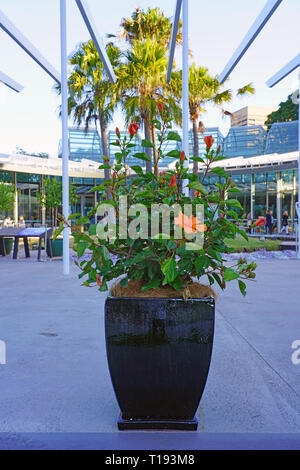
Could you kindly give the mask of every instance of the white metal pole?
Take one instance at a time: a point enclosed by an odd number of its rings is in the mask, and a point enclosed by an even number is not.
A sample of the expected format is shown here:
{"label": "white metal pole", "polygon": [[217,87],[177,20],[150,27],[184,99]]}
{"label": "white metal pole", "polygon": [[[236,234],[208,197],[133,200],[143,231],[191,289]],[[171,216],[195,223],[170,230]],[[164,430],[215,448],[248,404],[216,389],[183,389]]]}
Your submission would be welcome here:
{"label": "white metal pole", "polygon": [[[299,108],[298,119],[298,148],[299,152],[298,159],[298,203],[300,203],[300,66],[299,69],[299,93],[298,104]],[[299,247],[300,241],[300,236],[299,231],[300,233],[300,228],[299,211],[298,213],[298,241],[297,258],[300,259],[300,245]],[[294,218],[294,213],[293,216]]]}
{"label": "white metal pole", "polygon": [[[183,44],[182,49],[182,121],[183,137],[182,146],[186,156],[185,167],[188,168],[189,164],[189,0],[183,0],[182,25],[182,40]],[[187,195],[189,194],[189,190],[187,187],[188,182],[186,179],[183,185],[183,192]]]}
{"label": "white metal pole", "polygon": [[[61,39],[61,86],[62,108],[62,174],[63,196],[63,215],[67,220],[69,216],[69,176],[68,161],[69,157],[68,140],[68,102],[67,79],[67,37],[66,28],[67,24],[66,17],[66,0],[60,0],[60,17]],[[69,275],[70,271],[69,246],[69,241],[70,229],[66,227],[63,232],[63,275]]]}

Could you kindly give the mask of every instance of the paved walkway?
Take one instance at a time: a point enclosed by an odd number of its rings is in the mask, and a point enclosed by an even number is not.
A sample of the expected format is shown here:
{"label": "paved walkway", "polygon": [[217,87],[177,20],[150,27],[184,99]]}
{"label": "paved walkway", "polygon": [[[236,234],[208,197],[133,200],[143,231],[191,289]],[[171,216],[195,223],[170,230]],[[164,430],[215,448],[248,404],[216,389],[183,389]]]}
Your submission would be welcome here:
{"label": "paved walkway", "polygon": [[[0,366],[0,433],[56,433],[110,433],[106,436],[120,436],[115,423],[119,412],[110,381],[105,352],[103,307],[105,296],[94,289],[80,287],[76,267],[72,265],[71,277],[63,277],[61,261],[36,262],[36,260],[20,260],[0,259],[1,302],[0,307],[0,339],[7,343],[7,364]],[[220,294],[217,303],[216,330],[213,357],[207,385],[198,410],[199,428],[197,433],[263,433],[300,434],[300,367],[292,364],[292,342],[300,339],[300,263],[297,259],[281,260],[272,259],[259,261],[257,281],[249,284],[247,297],[243,299],[234,283],[230,284],[227,291]],[[154,437],[158,433],[146,433]]]}

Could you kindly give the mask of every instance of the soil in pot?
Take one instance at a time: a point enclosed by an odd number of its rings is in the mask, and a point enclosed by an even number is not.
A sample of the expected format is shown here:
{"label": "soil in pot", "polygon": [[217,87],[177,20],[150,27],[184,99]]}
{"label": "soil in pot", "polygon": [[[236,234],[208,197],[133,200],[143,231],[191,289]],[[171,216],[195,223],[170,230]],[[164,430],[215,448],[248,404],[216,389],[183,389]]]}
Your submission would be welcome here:
{"label": "soil in pot", "polygon": [[111,288],[111,295],[114,297],[137,298],[172,298],[185,299],[192,298],[196,299],[207,298],[212,298],[216,299],[216,294],[213,289],[209,286],[194,282],[189,284],[184,288],[177,291],[170,286],[165,286],[143,291],[142,288],[144,284],[142,280],[131,280],[126,287],[121,287],[120,282]]}

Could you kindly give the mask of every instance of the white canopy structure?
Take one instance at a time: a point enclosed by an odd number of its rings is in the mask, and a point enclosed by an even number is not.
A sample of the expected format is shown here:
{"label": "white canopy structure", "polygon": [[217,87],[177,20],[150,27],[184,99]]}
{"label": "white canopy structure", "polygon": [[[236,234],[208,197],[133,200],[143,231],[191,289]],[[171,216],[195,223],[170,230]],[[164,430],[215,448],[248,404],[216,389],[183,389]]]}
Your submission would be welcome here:
{"label": "white canopy structure", "polygon": [[219,82],[222,84],[226,80],[242,58],[255,39],[279,6],[283,0],[268,0],[265,6],[261,12],[258,16],[249,30],[229,61],[222,72],[219,77]]}
{"label": "white canopy structure", "polygon": [[[68,127],[68,89],[67,84],[68,80],[67,73],[67,37],[66,33],[67,23],[66,0],[60,0],[60,18],[61,40],[61,75],[57,71],[37,49],[12,22],[8,19],[4,13],[0,10],[0,27],[59,85],[61,85],[62,105],[62,171],[63,193],[63,215],[67,219],[69,215],[69,172]],[[75,0],[89,32],[93,40],[110,80],[115,84],[116,78],[113,69],[108,57],[103,43],[87,5],[86,0]],[[64,274],[68,275],[70,271],[69,260],[69,229],[65,228],[63,235],[64,236],[63,245],[63,270]],[[19,93],[23,87],[3,73],[0,73],[0,81]]]}
{"label": "white canopy structure", "polygon": [[4,73],[0,71],[0,82],[1,82],[14,91],[19,93],[20,92],[22,91],[24,87],[14,80]]}
{"label": "white canopy structure", "polygon": [[28,55],[49,75],[59,84],[60,84],[61,79],[60,75],[50,63],[44,57],[36,48],[24,35],[7,17],[0,9],[0,28],[8,34]]}

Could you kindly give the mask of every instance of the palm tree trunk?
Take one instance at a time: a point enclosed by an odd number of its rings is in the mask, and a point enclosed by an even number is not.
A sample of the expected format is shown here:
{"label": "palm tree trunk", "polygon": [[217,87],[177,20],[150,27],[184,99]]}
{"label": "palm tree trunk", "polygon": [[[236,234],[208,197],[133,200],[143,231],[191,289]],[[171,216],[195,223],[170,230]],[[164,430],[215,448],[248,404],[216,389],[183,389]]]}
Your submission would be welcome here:
{"label": "palm tree trunk", "polygon": [[[198,157],[199,157],[199,141],[198,128],[198,124],[196,119],[193,119],[193,138],[194,142],[193,149],[193,156]],[[193,164],[193,173],[197,175],[198,173],[198,162],[194,161]]]}
{"label": "palm tree trunk", "polygon": [[154,125],[152,125],[152,142],[154,145],[153,151],[154,161],[154,173],[158,178],[159,174],[159,165],[158,156],[157,143],[156,130]]}
{"label": "palm tree trunk", "polygon": [[[100,111],[99,116],[100,126],[101,136],[102,148],[103,156],[109,157],[108,149],[107,128],[107,124],[104,115]],[[104,177],[106,181],[110,179],[111,175],[110,174],[110,170],[108,169],[104,169]],[[111,195],[108,190],[106,193],[107,199],[111,199]]]}
{"label": "palm tree trunk", "polygon": [[[149,120],[148,119],[144,119],[145,138],[147,140],[151,142],[152,140],[151,125]],[[146,148],[146,152],[148,156],[149,156],[151,160],[150,161],[146,161],[146,171],[148,171],[152,172],[152,149],[150,148]]]}
{"label": "palm tree trunk", "polygon": [[[103,156],[104,156],[108,157],[109,153],[108,152],[108,147],[107,130],[107,126],[104,115],[101,112],[99,118],[100,124],[101,136],[102,148]],[[104,171],[105,177],[106,180],[110,179],[110,171],[109,169],[105,169]]]}

